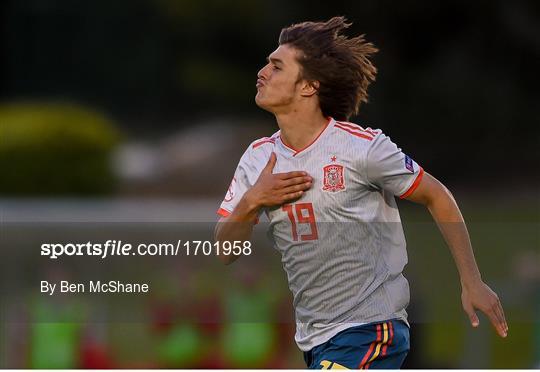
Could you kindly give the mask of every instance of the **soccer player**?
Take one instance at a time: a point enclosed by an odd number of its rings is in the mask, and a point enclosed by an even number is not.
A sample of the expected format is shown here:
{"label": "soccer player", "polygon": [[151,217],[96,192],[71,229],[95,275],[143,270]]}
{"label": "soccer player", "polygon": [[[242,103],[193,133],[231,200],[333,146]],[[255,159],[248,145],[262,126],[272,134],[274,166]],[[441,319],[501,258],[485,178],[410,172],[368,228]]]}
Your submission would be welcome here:
{"label": "soccer player", "polygon": [[[292,294],[297,326],[295,339],[309,368],[400,368],[409,349],[409,335],[406,310],[409,299],[408,282],[401,273],[407,261],[405,241],[395,196],[425,205],[435,220],[453,255],[462,285],[462,305],[473,327],[479,326],[476,308],[486,314],[501,337],[506,337],[508,328],[498,296],[483,282],[474,257],[466,226],[456,202],[448,189],[405,154],[379,129],[365,128],[347,121],[367,99],[367,87],[375,80],[376,70],[369,58],[378,50],[362,36],[351,38],[341,34],[349,25],[343,17],[335,17],[326,22],[303,22],[281,30],[278,48],[268,56],[268,62],[258,73],[256,101],[258,106],[274,114],[280,130],[271,136],[254,141],[243,154],[218,213],[222,216],[216,226],[215,237],[217,241],[249,240],[254,226],[262,212],[268,215],[274,246],[282,254],[282,262]],[[239,256],[220,256],[227,264]]]}

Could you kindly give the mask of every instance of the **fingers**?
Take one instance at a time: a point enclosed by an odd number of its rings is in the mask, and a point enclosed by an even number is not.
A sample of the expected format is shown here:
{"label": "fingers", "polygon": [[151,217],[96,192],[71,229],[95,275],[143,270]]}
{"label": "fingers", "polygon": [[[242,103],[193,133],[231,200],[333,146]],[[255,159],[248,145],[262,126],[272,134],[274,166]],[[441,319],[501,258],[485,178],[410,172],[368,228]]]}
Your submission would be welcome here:
{"label": "fingers", "polygon": [[505,316],[504,311],[502,305],[500,301],[498,301],[498,308],[500,315],[501,316],[503,320],[506,333],[508,332],[508,325]]}
{"label": "fingers", "polygon": [[486,314],[498,334],[502,337],[507,337],[508,327],[502,306],[497,294],[490,289],[484,282],[482,285],[476,287],[472,290],[464,289],[462,296],[462,301],[464,310],[469,316],[472,325],[476,328],[479,324],[479,320],[474,311],[475,308],[480,310]]}
{"label": "fingers", "polygon": [[274,195],[271,198],[270,205],[274,205],[274,203],[284,203],[301,197],[305,191],[311,187],[313,180],[305,171],[293,171],[284,173],[271,174],[278,159],[273,151],[262,173],[273,175],[269,185]]}
{"label": "fingers", "polygon": [[491,306],[484,311],[490,320],[492,324],[498,333],[503,338],[507,336],[508,327],[506,321],[503,310],[502,305],[497,295],[493,292],[493,297],[490,302]]}
{"label": "fingers", "polygon": [[477,327],[479,326],[479,319],[474,310],[473,306],[469,302],[465,303],[464,301],[463,306],[463,307],[469,318],[472,326],[476,328]]}
{"label": "fingers", "polygon": [[304,176],[300,177],[296,177],[290,178],[286,180],[281,181],[281,186],[283,187],[287,187],[304,183],[308,182],[312,182],[313,180],[311,177],[307,176]]}
{"label": "fingers", "polygon": [[297,191],[299,192],[288,193],[290,194],[285,194],[283,197],[284,203],[287,202],[300,198],[303,195],[304,191]]}
{"label": "fingers", "polygon": [[272,152],[268,161],[265,167],[262,172],[265,173],[272,173],[273,170],[277,160],[277,158],[274,152]]}
{"label": "fingers", "polygon": [[310,188],[312,184],[309,180],[308,182],[303,182],[303,183],[290,186],[284,188],[283,191],[285,195],[298,192],[299,191],[304,191]]}
{"label": "fingers", "polygon": [[306,172],[302,171],[293,171],[291,172],[275,174],[282,180],[285,180],[299,177],[308,176],[308,174]]}
{"label": "fingers", "polygon": [[499,335],[504,338],[507,334],[504,326],[504,322],[503,318],[499,317],[497,310],[497,305],[494,305],[493,307],[486,311],[485,312],[485,313],[488,317]]}
{"label": "fingers", "polygon": [[502,305],[499,300],[498,300],[496,304],[493,306],[493,310],[497,318],[498,324],[497,328],[500,330],[499,334],[503,337],[507,337],[508,327],[505,317],[504,312]]}

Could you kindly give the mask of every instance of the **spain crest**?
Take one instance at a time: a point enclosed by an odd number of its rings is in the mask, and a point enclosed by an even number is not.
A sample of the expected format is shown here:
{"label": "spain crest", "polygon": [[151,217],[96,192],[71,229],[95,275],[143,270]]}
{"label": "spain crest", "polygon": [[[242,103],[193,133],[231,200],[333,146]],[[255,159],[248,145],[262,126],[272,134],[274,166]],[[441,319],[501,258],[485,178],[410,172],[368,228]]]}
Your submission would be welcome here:
{"label": "spain crest", "polygon": [[343,166],[335,164],[324,166],[323,171],[324,171],[323,186],[322,191],[337,192],[345,190],[344,170]]}

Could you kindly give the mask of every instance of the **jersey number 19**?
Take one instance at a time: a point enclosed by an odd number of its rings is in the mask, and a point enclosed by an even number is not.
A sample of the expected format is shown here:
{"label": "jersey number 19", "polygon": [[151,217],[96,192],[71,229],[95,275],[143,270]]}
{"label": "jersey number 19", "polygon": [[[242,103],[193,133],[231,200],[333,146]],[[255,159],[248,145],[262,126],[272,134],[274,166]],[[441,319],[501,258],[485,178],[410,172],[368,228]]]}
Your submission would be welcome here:
{"label": "jersey number 19", "polygon": [[[294,204],[286,204],[282,206],[282,210],[286,212],[290,220],[291,224],[293,241],[298,241],[300,237],[300,241],[316,240],[318,239],[318,235],[316,223],[312,203],[298,203]],[[298,237],[297,223],[309,224],[311,230],[310,234],[303,234]]]}

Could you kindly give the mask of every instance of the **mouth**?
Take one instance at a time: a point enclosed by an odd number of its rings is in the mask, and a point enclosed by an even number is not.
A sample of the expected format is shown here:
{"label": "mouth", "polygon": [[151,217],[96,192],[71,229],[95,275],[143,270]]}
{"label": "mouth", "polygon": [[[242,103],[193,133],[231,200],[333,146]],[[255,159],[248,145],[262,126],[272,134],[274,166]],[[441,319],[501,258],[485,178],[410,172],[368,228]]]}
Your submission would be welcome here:
{"label": "mouth", "polygon": [[256,87],[258,88],[262,88],[260,87],[264,86],[264,84],[262,80],[260,79],[258,79],[256,83]]}

